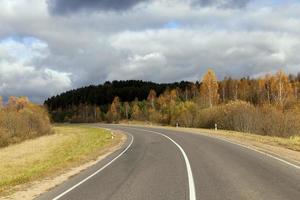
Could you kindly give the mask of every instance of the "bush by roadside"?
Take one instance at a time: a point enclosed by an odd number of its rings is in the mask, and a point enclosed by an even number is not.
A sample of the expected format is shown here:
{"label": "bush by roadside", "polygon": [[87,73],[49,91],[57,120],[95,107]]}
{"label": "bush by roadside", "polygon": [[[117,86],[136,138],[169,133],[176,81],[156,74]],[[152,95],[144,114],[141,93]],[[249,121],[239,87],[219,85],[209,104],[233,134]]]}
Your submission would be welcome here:
{"label": "bush by roadside", "polygon": [[256,107],[247,102],[241,101],[233,101],[226,104],[219,105],[211,108],[199,109],[196,116],[196,121],[193,127],[208,128],[213,128],[216,123],[220,129],[238,131],[240,132],[253,133],[261,135],[277,136],[282,137],[288,137],[298,135],[300,134],[300,106],[296,105],[289,109],[284,110],[271,105],[263,105],[259,107]]}
{"label": "bush by roadside", "polygon": [[20,142],[24,140],[33,138],[44,135],[50,134],[52,133],[52,129],[48,114],[46,110],[43,106],[37,105],[32,103],[25,97],[19,97],[21,98],[14,97],[10,97],[7,105],[3,105],[2,101],[0,104],[0,147],[8,146],[8,145]]}

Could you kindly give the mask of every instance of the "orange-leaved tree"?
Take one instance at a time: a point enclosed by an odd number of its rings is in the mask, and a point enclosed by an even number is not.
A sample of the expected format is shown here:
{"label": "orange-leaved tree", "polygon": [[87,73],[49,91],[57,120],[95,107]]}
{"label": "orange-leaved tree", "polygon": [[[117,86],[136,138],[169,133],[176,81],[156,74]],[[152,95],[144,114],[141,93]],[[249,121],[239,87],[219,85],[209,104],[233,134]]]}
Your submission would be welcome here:
{"label": "orange-leaved tree", "polygon": [[218,88],[218,84],[216,76],[213,70],[209,69],[207,72],[204,76],[202,80],[202,85],[201,83],[200,90],[201,98],[206,106],[212,107],[212,106],[217,104],[219,99]]}
{"label": "orange-leaved tree", "polygon": [[125,116],[126,119],[129,119],[130,106],[128,102],[124,102],[123,108],[123,112]]}
{"label": "orange-leaved tree", "polygon": [[1,95],[0,98],[0,111],[3,107],[3,99]]}
{"label": "orange-leaved tree", "polygon": [[155,95],[157,95],[155,91],[156,90],[151,89],[147,98],[147,100],[148,100],[150,104],[152,109],[155,110],[155,101],[157,96]]}
{"label": "orange-leaved tree", "polygon": [[287,101],[291,96],[292,92],[292,87],[288,77],[282,70],[281,70],[276,73],[272,82],[271,83],[272,93],[274,100],[275,103],[281,106],[284,106]]}
{"label": "orange-leaved tree", "polygon": [[118,96],[116,96],[113,101],[110,107],[110,111],[113,123],[114,122],[119,122],[120,118],[121,118],[120,111],[121,107],[120,100]]}

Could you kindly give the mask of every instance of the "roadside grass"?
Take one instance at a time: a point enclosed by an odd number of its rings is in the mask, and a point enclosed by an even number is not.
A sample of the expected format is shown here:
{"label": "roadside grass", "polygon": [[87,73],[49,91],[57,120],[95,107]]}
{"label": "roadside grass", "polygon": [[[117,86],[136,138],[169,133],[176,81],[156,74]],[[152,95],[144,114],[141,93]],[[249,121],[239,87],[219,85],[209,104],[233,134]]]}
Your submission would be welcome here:
{"label": "roadside grass", "polygon": [[[186,128],[181,128],[189,132],[207,133],[211,135],[220,136],[227,138],[234,138],[238,140],[252,141],[275,146],[279,146],[292,150],[296,151],[300,151],[300,136],[292,136],[288,138],[285,138],[273,136],[266,136],[249,133],[238,132],[234,131],[220,130],[214,131],[216,130],[206,129]],[[171,127],[175,129],[177,128],[173,127]]]}
{"label": "roadside grass", "polygon": [[288,138],[277,137],[273,136],[266,136],[248,133],[232,131],[222,130],[203,129],[191,128],[187,128],[165,127],[168,129],[175,129],[196,134],[200,134],[222,138],[241,144],[251,147],[255,149],[287,159],[295,163],[300,164],[300,136],[292,136]]}
{"label": "roadside grass", "polygon": [[44,136],[0,149],[0,194],[3,195],[12,192],[14,186],[41,179],[56,174],[61,173],[65,170],[77,165],[98,157],[102,153],[105,148],[108,148],[119,142],[114,140],[113,140],[110,131],[102,129],[80,125],[56,125],[54,128],[56,134]]}

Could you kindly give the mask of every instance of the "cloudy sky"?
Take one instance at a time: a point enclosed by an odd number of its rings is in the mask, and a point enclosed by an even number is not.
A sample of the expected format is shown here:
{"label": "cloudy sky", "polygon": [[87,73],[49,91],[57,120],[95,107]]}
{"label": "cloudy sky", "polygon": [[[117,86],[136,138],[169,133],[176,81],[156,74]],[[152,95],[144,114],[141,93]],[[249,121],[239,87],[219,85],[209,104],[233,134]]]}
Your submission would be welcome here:
{"label": "cloudy sky", "polygon": [[0,96],[29,96],[34,102],[42,102],[48,97],[70,89],[93,84],[98,84],[108,80],[140,79],[161,82],[170,82],[184,80],[198,81],[209,67],[215,70],[219,78],[229,75],[235,77],[248,76],[256,76],[282,69],[289,73],[296,73],[300,71],[300,1],[294,0],[84,0],[0,0]]}

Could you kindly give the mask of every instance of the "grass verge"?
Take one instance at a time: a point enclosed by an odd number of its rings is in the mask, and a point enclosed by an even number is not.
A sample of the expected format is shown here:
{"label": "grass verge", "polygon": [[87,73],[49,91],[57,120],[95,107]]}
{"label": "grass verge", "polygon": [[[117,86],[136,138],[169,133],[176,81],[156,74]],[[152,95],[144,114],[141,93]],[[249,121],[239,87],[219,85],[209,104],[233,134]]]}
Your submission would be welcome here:
{"label": "grass verge", "polygon": [[238,140],[252,141],[275,146],[279,146],[292,150],[296,151],[300,151],[300,136],[293,136],[288,138],[284,138],[272,136],[264,136],[255,134],[239,132],[234,131],[218,130],[217,131],[208,129],[204,129],[186,128],[182,128],[186,131],[190,132],[207,133],[211,135],[220,136],[227,138],[234,138]]}
{"label": "grass verge", "polygon": [[102,129],[84,126],[85,125],[58,125],[54,127],[55,134],[41,137],[34,139],[25,141],[19,144],[13,145],[0,149],[0,195],[6,195],[12,192],[15,186],[33,181],[40,180],[51,175],[53,175],[61,173],[67,169],[96,158],[103,152],[103,150],[119,143],[118,138],[113,140],[110,131]]}

